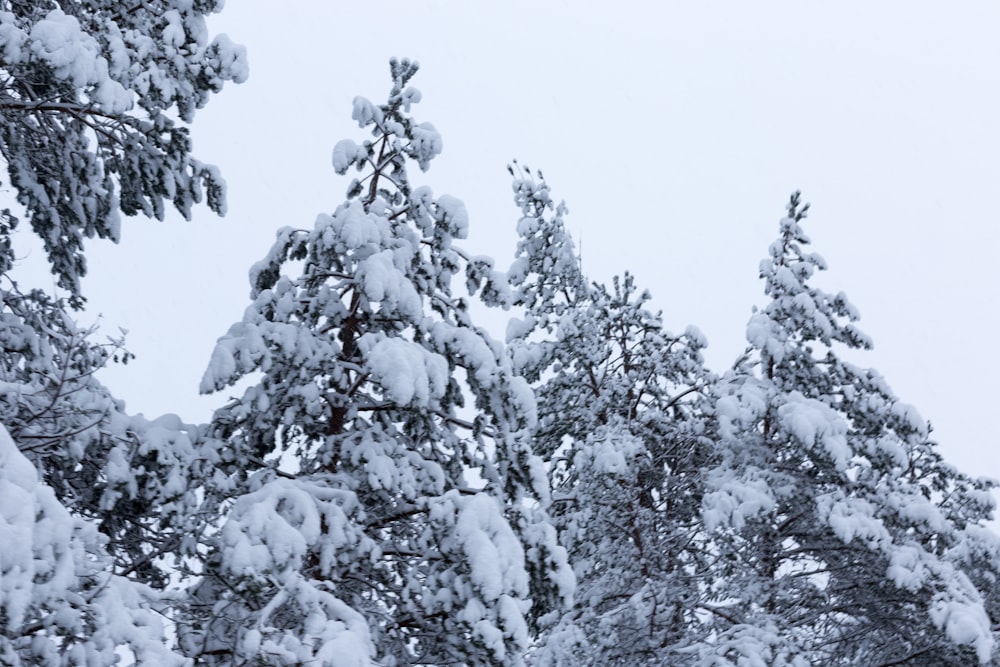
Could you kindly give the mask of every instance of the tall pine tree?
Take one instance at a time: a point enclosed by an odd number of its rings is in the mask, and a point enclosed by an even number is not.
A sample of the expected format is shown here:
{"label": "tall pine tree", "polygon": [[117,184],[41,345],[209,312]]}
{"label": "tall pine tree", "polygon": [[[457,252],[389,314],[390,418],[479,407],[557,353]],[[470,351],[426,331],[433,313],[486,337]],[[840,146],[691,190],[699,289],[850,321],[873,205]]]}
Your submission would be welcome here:
{"label": "tall pine tree", "polygon": [[883,665],[963,665],[990,661],[995,641],[981,593],[958,555],[985,548],[980,532],[993,513],[988,483],[970,479],[940,462],[924,422],[913,408],[898,401],[879,374],[845,362],[839,350],[871,348],[871,341],[852,324],[859,316],[843,294],[830,294],[809,284],[815,271],[827,268],[821,257],[805,250],[809,240],[802,228],[807,209],[796,192],[780,225],[780,234],[759,269],[770,302],[752,316],[746,333],[751,347],[720,384],[717,411],[724,464],[713,471],[704,506],[707,526],[720,532],[720,586],[714,606],[718,635],[702,653],[704,665],[743,664],[754,659],[768,664]]}
{"label": "tall pine tree", "polygon": [[518,665],[531,639],[529,624],[570,595],[573,579],[540,504],[549,496],[543,467],[530,445],[536,407],[529,386],[514,374],[503,348],[472,320],[467,300],[451,290],[464,268],[470,293],[483,289],[494,298],[501,284],[485,258],[469,259],[454,243],[465,236],[469,219],[460,201],[411,184],[408,174],[412,162],[425,170],[443,146],[436,130],[409,115],[421,94],[407,84],[418,68],[414,62],[392,61],[392,92],[382,106],[357,97],[352,117],[374,137],[359,144],[345,139],[333,149],[334,168],[342,174],[354,167],[365,174],[349,186],[348,199],[331,214],[319,216],[312,230],[282,229],[268,257],[251,270],[253,300],[242,319],[218,343],[202,388],[211,392],[248,377],[252,386],[213,416],[213,432],[226,443],[215,493],[232,498],[226,521],[213,541],[204,576],[195,591],[191,617],[180,628],[185,650],[203,664],[413,665],[417,664]]}
{"label": "tall pine tree", "polygon": [[703,336],[692,327],[679,336],[666,332],[659,314],[647,310],[648,293],[638,291],[630,274],[614,279],[611,287],[589,283],[582,273],[563,221],[566,207],[554,204],[544,179],[519,170],[514,181],[515,198],[522,212],[517,259],[510,272],[515,304],[524,307],[524,319],[513,322],[508,334],[516,368],[534,383],[539,406],[536,448],[547,457],[553,488],[552,514],[579,581],[575,605],[544,630],[533,659],[540,665],[674,665],[699,635],[699,601],[707,584],[705,538],[700,526],[702,471],[712,463],[712,446],[700,406],[712,380],[702,361]]}

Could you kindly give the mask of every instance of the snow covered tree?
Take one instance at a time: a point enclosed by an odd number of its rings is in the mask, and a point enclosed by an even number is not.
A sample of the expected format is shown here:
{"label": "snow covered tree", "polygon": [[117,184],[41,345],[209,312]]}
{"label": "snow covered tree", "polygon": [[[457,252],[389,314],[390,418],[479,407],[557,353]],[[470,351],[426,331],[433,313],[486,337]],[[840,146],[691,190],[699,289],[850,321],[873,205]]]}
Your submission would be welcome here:
{"label": "snow covered tree", "polygon": [[666,331],[659,315],[647,310],[648,293],[638,291],[630,274],[614,279],[611,288],[586,282],[563,222],[565,207],[554,205],[544,180],[525,170],[516,174],[513,190],[522,214],[517,258],[510,272],[516,304],[524,306],[525,319],[513,321],[507,335],[516,368],[535,384],[539,413],[535,448],[548,459],[554,489],[551,512],[578,579],[576,603],[544,632],[533,661],[542,665],[677,665],[680,651],[698,637],[698,601],[705,586],[704,532],[700,529],[702,470],[711,464],[713,448],[699,404],[712,380],[700,356],[705,341],[694,327],[677,336]]}
{"label": "snow covered tree", "polygon": [[[68,290],[76,305],[80,304],[80,279],[86,270],[82,239],[89,237],[119,239],[119,213],[163,217],[165,200],[189,217],[192,204],[204,199],[217,213],[224,211],[224,183],[215,168],[193,159],[186,123],[227,80],[243,81],[247,74],[244,50],[220,35],[210,42],[204,16],[221,8],[222,0],[125,2],[110,0],[31,1],[3,0],[0,9],[0,151],[19,204],[43,244],[59,286]],[[5,209],[0,234],[7,240],[16,216]]]}
{"label": "snow covered tree", "polygon": [[[724,461],[711,475],[712,490],[703,498],[706,525],[718,533],[719,584],[712,609],[717,633],[700,653],[703,665],[964,665],[990,662],[995,643],[992,630],[998,619],[987,614],[984,594],[995,600],[996,541],[984,528],[994,509],[987,481],[970,479],[943,463],[929,439],[929,429],[913,408],[900,402],[877,373],[845,362],[838,350],[871,348],[870,340],[853,325],[859,315],[843,294],[830,294],[809,284],[815,271],[827,268],[821,257],[804,250],[809,241],[801,226],[807,210],[796,192],[780,225],[780,235],[759,268],[770,303],[752,316],[746,333],[751,347],[720,384],[716,412]],[[989,582],[988,589],[978,590],[974,582]]]}
{"label": "snow covered tree", "polygon": [[529,386],[514,374],[503,347],[473,322],[466,299],[453,293],[452,284],[464,268],[468,290],[492,302],[502,297],[503,282],[486,258],[466,256],[453,242],[464,237],[469,222],[461,201],[412,184],[408,172],[414,161],[423,171],[441,150],[441,137],[430,124],[414,122],[409,110],[421,97],[408,83],[418,66],[406,61],[391,61],[392,90],[385,105],[356,97],[352,117],[374,136],[361,144],[344,139],[333,149],[333,166],[341,175],[353,167],[365,174],[350,185],[347,200],[330,215],[320,214],[312,230],[282,228],[268,257],[251,269],[252,304],[217,345],[201,389],[210,393],[248,377],[252,386],[215,413],[212,432],[226,443],[213,494],[231,499],[225,523],[211,542],[205,570],[180,633],[184,649],[201,664],[342,665],[521,664],[535,618],[561,604],[572,592],[572,576],[541,506],[549,497],[543,466],[530,447],[536,407]]}

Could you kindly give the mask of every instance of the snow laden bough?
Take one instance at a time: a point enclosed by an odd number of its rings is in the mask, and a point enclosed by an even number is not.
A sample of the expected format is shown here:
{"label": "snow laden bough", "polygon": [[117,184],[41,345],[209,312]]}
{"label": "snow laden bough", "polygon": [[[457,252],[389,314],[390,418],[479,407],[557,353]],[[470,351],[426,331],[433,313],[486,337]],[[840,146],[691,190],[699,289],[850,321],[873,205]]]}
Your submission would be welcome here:
{"label": "snow laden bough", "polygon": [[[210,40],[205,16],[221,9],[222,0],[170,0],[124,3],[114,0],[71,0],[63,2],[6,2],[0,5],[0,151],[12,186],[33,231],[40,237],[59,286],[69,292],[76,306],[81,304],[80,279],[87,272],[82,240],[96,236],[117,241],[120,234],[119,213],[163,218],[167,201],[188,218],[193,204],[204,200],[220,215],[225,210],[224,183],[216,168],[192,158],[187,122],[226,81],[242,82],[248,77],[245,51],[222,34]],[[1,228],[7,251],[0,264],[4,272],[10,268],[9,234],[16,218],[4,209]]]}
{"label": "snow laden bough", "polygon": [[198,486],[201,476],[212,469],[211,461],[200,457],[203,430],[169,415],[153,420],[127,413],[124,406],[96,377],[108,363],[127,362],[130,357],[121,340],[93,341],[94,329],[80,329],[71,318],[64,300],[51,298],[38,290],[23,292],[6,275],[0,278],[0,413],[5,428],[21,452],[37,470],[39,478],[55,495],[56,499],[74,515],[94,525],[107,539],[105,547],[118,573],[161,590],[168,585],[176,569],[170,561],[197,543],[191,537],[205,522],[197,513],[200,504]]}
{"label": "snow laden bough", "polygon": [[470,258],[453,243],[466,235],[467,215],[460,201],[410,184],[407,172],[413,162],[424,170],[443,147],[435,128],[409,116],[421,94],[407,84],[418,68],[414,62],[392,61],[392,90],[385,105],[356,98],[352,116],[374,138],[361,142],[341,141],[332,152],[337,173],[355,169],[362,175],[350,184],[347,200],[331,214],[320,214],[312,230],[281,229],[269,255],[251,269],[252,301],[243,318],[217,344],[201,389],[210,393],[249,377],[252,385],[213,416],[214,435],[224,440],[222,477],[210,491],[232,505],[224,524],[211,543],[202,581],[193,589],[194,604],[178,626],[183,649],[203,664],[413,665],[417,664],[519,665],[538,617],[565,603],[574,581],[542,507],[548,498],[546,475],[529,442],[536,411],[531,388],[514,373],[501,345],[473,322],[467,299],[452,292],[462,272],[468,293],[493,303],[503,301],[505,280],[486,258]]}

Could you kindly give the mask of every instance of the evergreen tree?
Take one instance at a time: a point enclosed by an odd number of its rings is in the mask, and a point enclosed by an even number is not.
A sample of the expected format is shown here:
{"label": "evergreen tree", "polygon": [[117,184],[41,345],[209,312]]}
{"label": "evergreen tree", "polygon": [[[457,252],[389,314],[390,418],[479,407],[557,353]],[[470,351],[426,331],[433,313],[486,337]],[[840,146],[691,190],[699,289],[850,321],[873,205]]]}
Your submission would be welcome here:
{"label": "evergreen tree", "polygon": [[77,327],[66,302],[35,290],[23,294],[4,272],[0,274],[0,422],[5,453],[0,459],[0,535],[0,660],[10,665],[112,665],[124,650],[141,663],[160,665],[179,664],[183,658],[171,652],[159,617],[169,606],[163,590],[181,571],[209,520],[201,518],[200,480],[211,464],[197,446],[205,440],[203,430],[168,415],[153,421],[130,415],[94,375],[108,363],[130,359],[120,341],[93,342],[94,331]]}
{"label": "evergreen tree", "polygon": [[630,274],[614,279],[611,288],[586,282],[563,222],[565,207],[554,205],[544,180],[522,170],[514,181],[515,198],[521,209],[519,253],[510,273],[516,303],[524,307],[525,320],[513,322],[508,336],[517,369],[534,382],[539,408],[536,448],[548,458],[554,490],[552,512],[578,578],[577,602],[544,633],[534,659],[541,665],[610,665],[677,664],[686,648],[699,636],[698,602],[706,585],[705,540],[700,525],[702,470],[712,463],[712,447],[699,404],[712,379],[701,359],[702,335],[691,327],[680,336],[667,333],[659,315],[647,310],[648,293],[638,291]]}
{"label": "evergreen tree", "polygon": [[801,227],[807,209],[796,192],[760,271],[770,303],[752,316],[746,333],[751,346],[720,384],[717,414],[725,463],[714,470],[704,506],[707,528],[720,531],[720,585],[713,608],[718,634],[702,653],[704,665],[742,664],[756,660],[765,664],[888,665],[962,665],[990,661],[994,640],[982,594],[972,582],[995,577],[995,556],[978,561],[990,571],[970,575],[960,554],[996,552],[981,532],[993,511],[987,482],[966,477],[942,463],[930,440],[927,426],[913,409],[897,400],[879,374],[844,361],[837,349],[869,349],[872,343],[853,324],[859,316],[843,294],[830,294],[808,284],[815,271],[827,268],[821,257],[804,250],[809,241]]}
{"label": "evergreen tree", "polygon": [[365,175],[351,184],[347,200],[330,215],[319,215],[313,230],[282,229],[268,257],[251,269],[252,301],[244,316],[217,345],[201,389],[212,392],[249,376],[253,385],[215,414],[211,428],[226,443],[215,493],[232,499],[225,523],[212,541],[204,577],[193,591],[191,615],[181,627],[183,647],[202,664],[313,664],[318,665],[521,664],[534,618],[559,606],[572,590],[572,576],[539,503],[548,499],[543,466],[530,447],[536,408],[529,387],[514,374],[502,347],[473,322],[466,299],[453,294],[452,284],[463,268],[470,293],[482,290],[488,302],[502,298],[502,283],[485,258],[469,258],[453,243],[466,235],[468,219],[460,201],[411,184],[407,171],[413,161],[424,171],[441,149],[441,138],[431,125],[414,121],[409,112],[421,94],[407,84],[418,67],[409,61],[391,61],[392,89],[386,105],[356,98],[352,117],[374,136],[360,145],[347,139],[335,145],[332,163],[339,174],[355,167]]}

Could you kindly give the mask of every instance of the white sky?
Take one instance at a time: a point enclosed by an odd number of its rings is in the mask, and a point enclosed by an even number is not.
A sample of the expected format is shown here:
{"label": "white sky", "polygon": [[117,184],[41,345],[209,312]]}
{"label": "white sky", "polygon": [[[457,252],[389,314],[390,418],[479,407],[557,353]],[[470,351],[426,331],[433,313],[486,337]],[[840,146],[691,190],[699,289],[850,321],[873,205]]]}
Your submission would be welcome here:
{"label": "white sky", "polygon": [[756,267],[772,241],[789,192],[800,188],[813,207],[806,229],[830,266],[821,286],[846,292],[862,314],[861,328],[875,339],[876,350],[856,360],[883,373],[898,394],[933,421],[946,455],[969,472],[1000,477],[1000,452],[990,420],[998,405],[992,389],[1000,374],[997,350],[1000,227],[995,199],[1000,177],[1000,12],[997,2],[655,2],[514,1],[491,3],[416,0],[362,3],[233,1],[211,25],[249,48],[250,81],[224,89],[195,120],[196,156],[221,167],[229,183],[229,214],[223,221],[201,208],[192,223],[125,221],[122,246],[91,243],[85,291],[104,324],[125,326],[137,361],[103,376],[134,412],[177,412],[187,421],[204,421],[227,395],[198,398],[196,388],[213,345],[248,304],[247,269],[265,253],[280,226],[310,227],[317,213],[331,211],[342,201],[348,180],[334,175],[329,158],[337,139],[363,137],[350,119],[351,99],[359,94],[381,103],[389,89],[388,57],[414,57],[423,67],[413,83],[425,96],[413,113],[439,128],[446,148],[425,179],[438,192],[459,196],[471,211],[470,252],[493,255],[502,268],[513,258],[516,216],[505,166],[513,158],[543,170],[556,196],[569,202],[571,228],[582,244],[584,267],[595,280],[629,268],[674,331],[692,322],[708,336],[711,367],[722,371],[742,349],[750,307],[764,302]]}

